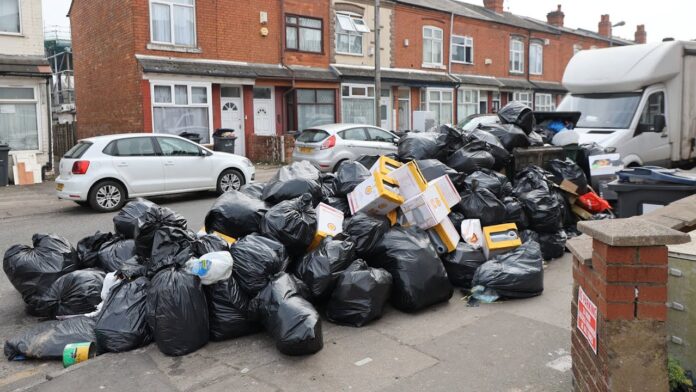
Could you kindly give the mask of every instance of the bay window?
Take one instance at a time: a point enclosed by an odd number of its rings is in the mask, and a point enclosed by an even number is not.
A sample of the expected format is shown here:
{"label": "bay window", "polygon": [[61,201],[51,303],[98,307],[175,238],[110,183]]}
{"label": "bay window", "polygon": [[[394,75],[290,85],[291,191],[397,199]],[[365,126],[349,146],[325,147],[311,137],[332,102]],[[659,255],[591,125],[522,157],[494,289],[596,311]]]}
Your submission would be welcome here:
{"label": "bay window", "polygon": [[300,89],[296,91],[297,107],[297,130],[303,130],[314,126],[335,123],[335,90],[322,90]]}
{"label": "bay window", "polygon": [[26,151],[39,150],[39,118],[38,114],[39,108],[35,87],[0,87],[0,141],[8,143],[11,149],[17,151]]}
{"label": "bay window", "polygon": [[473,115],[478,113],[479,99],[479,90],[471,89],[460,88],[458,92],[458,98],[457,96],[458,106],[458,117],[459,121],[465,120],[468,116]]}
{"label": "bay window", "polygon": [[518,37],[512,37],[510,41],[510,52],[509,56],[510,58],[509,71],[512,73],[524,73],[524,42],[522,38]]}
{"label": "bay window", "polygon": [[154,133],[163,133],[177,135],[184,133],[194,133],[200,136],[202,144],[210,143],[211,128],[210,124],[211,106],[210,85],[202,85],[179,83],[161,83],[157,82],[152,85],[153,127]]}
{"label": "bay window", "polygon": [[153,43],[160,43],[184,46],[194,46],[196,41],[195,22],[195,0],[150,0],[150,7],[151,37]]}
{"label": "bay window", "polygon": [[453,92],[449,89],[427,89],[427,110],[433,113],[436,121],[438,125],[447,124],[451,124],[453,121]]}
{"label": "bay window", "polygon": [[371,85],[349,84],[342,84],[342,118],[344,123],[375,124],[375,88]]}
{"label": "bay window", "polygon": [[363,55],[363,34],[371,32],[361,16],[350,14],[337,14],[336,33],[336,52],[340,54]]}
{"label": "bay window", "polygon": [[532,96],[533,98],[533,93],[529,91],[517,91],[513,93],[513,101],[517,101],[522,103],[526,105],[531,108],[533,108],[533,103]]}
{"label": "bay window", "polygon": [[550,112],[555,110],[555,106],[553,100],[553,94],[539,94],[539,93],[535,95],[535,104],[534,111],[545,111]]}
{"label": "bay window", "polygon": [[290,50],[315,53],[323,53],[323,23],[321,19],[310,18],[292,15],[288,15],[285,20],[286,38],[286,49]]}
{"label": "bay window", "polygon": [[439,28],[428,26],[423,27],[423,66],[443,66],[443,30]]}
{"label": "bay window", "polygon": [[458,63],[473,64],[473,38],[469,37],[459,36],[452,36],[451,52],[452,54],[452,61]]}
{"label": "bay window", "polygon": [[537,75],[541,75],[543,72],[543,43],[538,41],[533,41],[530,43],[529,54],[529,60],[530,74]]}
{"label": "bay window", "polygon": [[17,34],[21,33],[20,10],[20,0],[0,0],[0,33],[10,33]]}

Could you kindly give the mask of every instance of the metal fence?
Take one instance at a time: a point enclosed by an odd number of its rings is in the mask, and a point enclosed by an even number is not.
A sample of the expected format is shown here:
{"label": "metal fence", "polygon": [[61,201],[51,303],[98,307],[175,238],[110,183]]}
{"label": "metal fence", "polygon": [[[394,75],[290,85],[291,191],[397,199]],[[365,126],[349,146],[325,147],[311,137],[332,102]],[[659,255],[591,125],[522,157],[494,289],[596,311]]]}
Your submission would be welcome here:
{"label": "metal fence", "polygon": [[69,123],[67,124],[53,124],[53,148],[54,168],[57,170],[59,162],[63,155],[77,143],[77,123]]}

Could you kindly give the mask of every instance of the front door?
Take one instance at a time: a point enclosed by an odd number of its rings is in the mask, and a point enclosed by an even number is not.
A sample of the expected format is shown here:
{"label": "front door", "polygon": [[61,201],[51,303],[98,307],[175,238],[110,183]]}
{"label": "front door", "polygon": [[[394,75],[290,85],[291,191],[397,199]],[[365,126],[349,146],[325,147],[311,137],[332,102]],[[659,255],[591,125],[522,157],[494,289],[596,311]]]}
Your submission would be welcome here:
{"label": "front door", "polygon": [[393,129],[391,119],[391,108],[392,104],[391,93],[390,89],[383,89],[381,98],[380,99],[380,127],[389,130]]}
{"label": "front door", "polygon": [[221,117],[221,122],[222,128],[226,128],[233,129],[237,138],[235,144],[235,154],[245,156],[245,143],[244,120],[244,113],[241,98],[221,98],[221,108],[222,112]]}
{"label": "front door", "polygon": [[254,103],[254,134],[261,135],[272,136],[276,134],[275,121],[275,109],[273,88],[269,87],[255,87],[253,92],[254,96],[253,105]]}

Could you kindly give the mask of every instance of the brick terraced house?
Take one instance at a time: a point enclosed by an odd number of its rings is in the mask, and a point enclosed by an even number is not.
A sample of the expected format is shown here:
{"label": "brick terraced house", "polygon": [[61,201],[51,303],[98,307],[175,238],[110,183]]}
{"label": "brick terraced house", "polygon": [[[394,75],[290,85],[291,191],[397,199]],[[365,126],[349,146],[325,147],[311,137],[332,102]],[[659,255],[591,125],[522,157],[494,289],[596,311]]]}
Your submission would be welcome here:
{"label": "brick terraced house", "polygon": [[[381,43],[375,46],[374,0],[107,0],[101,1],[73,0],[70,13],[75,64],[75,83],[80,137],[123,132],[198,133],[203,143],[210,143],[215,128],[233,128],[238,137],[236,151],[256,161],[278,160],[291,140],[283,136],[288,132],[332,122],[375,123],[378,114],[382,127],[395,130],[414,129],[414,113],[431,112],[437,123],[453,123],[475,113],[491,113],[511,100],[521,100],[541,110],[552,110],[565,92],[560,83],[565,66],[576,51],[636,43],[610,36],[611,24],[608,15],[603,15],[597,32],[564,27],[561,7],[549,13],[545,22],[504,12],[502,0],[485,0],[482,6],[451,0],[383,0],[380,16]],[[376,93],[374,82],[374,59],[381,55],[383,88]],[[645,28],[639,25],[635,40],[645,42]],[[381,113],[375,113],[375,93],[381,95]]]}

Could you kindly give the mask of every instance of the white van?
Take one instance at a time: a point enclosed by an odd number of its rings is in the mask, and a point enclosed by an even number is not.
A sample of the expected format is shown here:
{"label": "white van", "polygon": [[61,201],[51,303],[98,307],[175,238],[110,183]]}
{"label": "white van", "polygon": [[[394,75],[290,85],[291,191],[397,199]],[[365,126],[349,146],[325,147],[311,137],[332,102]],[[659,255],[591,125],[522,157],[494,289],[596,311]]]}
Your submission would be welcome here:
{"label": "white van", "polygon": [[668,167],[686,166],[696,161],[696,42],[671,41],[657,43],[581,51],[572,58],[566,69],[562,83],[569,92],[557,109],[559,111],[577,111],[582,113],[576,129],[580,134],[580,143],[596,142],[602,146],[616,148],[626,166],[654,165]]}

